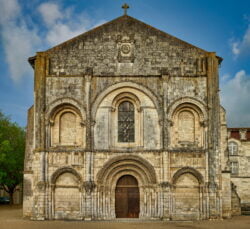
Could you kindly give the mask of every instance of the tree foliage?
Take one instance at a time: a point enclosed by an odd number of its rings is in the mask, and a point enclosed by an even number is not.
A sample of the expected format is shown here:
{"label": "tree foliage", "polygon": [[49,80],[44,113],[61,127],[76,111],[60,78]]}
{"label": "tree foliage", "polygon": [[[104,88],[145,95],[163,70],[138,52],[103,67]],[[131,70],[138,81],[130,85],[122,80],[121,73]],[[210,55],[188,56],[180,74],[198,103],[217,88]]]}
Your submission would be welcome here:
{"label": "tree foliage", "polygon": [[24,156],[25,146],[25,130],[19,126],[15,123],[11,122],[10,118],[5,115],[0,111],[0,185],[5,191],[9,193],[10,197],[10,202],[13,203],[13,194],[18,184],[22,182],[23,175],[22,171],[23,171]]}

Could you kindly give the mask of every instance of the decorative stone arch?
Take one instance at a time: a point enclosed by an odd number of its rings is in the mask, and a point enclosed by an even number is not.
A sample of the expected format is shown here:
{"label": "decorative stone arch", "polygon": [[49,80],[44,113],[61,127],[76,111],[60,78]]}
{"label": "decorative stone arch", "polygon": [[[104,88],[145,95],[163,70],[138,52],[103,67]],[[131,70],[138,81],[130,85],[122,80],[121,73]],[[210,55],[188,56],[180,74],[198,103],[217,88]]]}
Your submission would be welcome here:
{"label": "decorative stone arch", "polygon": [[[116,186],[118,181],[121,177],[129,175],[134,177],[138,181],[139,195],[140,217],[147,217],[146,212],[148,212],[151,207],[144,202],[150,201],[150,193],[154,193],[155,195],[159,195],[156,193],[157,187],[157,180],[155,171],[153,167],[149,162],[142,158],[138,156],[134,155],[123,155],[112,158],[104,164],[103,168],[96,174],[98,198],[98,203],[102,203],[100,206],[100,212],[110,211],[111,218],[115,218],[115,194]],[[106,206],[105,208],[102,206]]]}
{"label": "decorative stone arch", "polygon": [[79,114],[83,122],[86,119],[85,108],[84,108],[82,103],[81,103],[77,100],[73,98],[67,97],[63,97],[65,98],[60,98],[55,100],[48,105],[48,109],[47,107],[45,114],[46,113],[45,117],[48,123],[50,119],[56,112],[57,114],[57,109],[59,109],[63,107],[64,106],[70,106],[76,110]]}
{"label": "decorative stone arch", "polygon": [[[104,150],[117,148],[122,149],[129,148],[160,149],[161,145],[161,127],[159,123],[162,112],[159,112],[159,103],[156,96],[151,91],[144,87],[135,83],[129,82],[122,82],[111,86],[99,94],[92,106],[92,119],[95,121],[92,130],[94,138],[94,148],[100,150]],[[118,136],[118,111],[117,106],[122,101],[126,101],[126,100],[132,103],[136,109],[134,111],[134,135],[133,140],[127,141],[123,141]],[[146,130],[152,130],[150,135]]]}
{"label": "decorative stone arch", "polygon": [[51,177],[50,181],[53,186],[55,184],[58,177],[64,173],[70,173],[74,175],[79,179],[79,181],[80,185],[83,181],[82,177],[81,176],[76,170],[71,167],[62,167],[58,169],[51,175]]}
{"label": "decorative stone arch", "polygon": [[184,97],[179,99],[172,103],[168,109],[168,120],[171,124],[170,131],[171,140],[170,143],[172,147],[206,147],[206,139],[207,123],[208,117],[206,108],[204,104],[196,99],[188,97]]}
{"label": "decorative stone arch", "polygon": [[161,117],[162,116],[160,110],[160,103],[156,95],[149,89],[144,86],[141,85],[133,82],[119,82],[121,83],[117,83],[107,88],[99,94],[95,100],[92,105],[92,119],[95,120],[97,110],[99,105],[104,98],[110,93],[115,90],[122,88],[132,88],[136,89],[140,91],[149,97],[152,101],[158,112],[159,117]]}
{"label": "decorative stone arch", "polygon": [[204,183],[204,179],[201,173],[195,169],[191,167],[187,167],[189,166],[185,167],[184,167],[179,170],[173,175],[172,180],[172,184],[174,185],[180,176],[186,173],[189,173],[193,175],[198,181],[200,185],[203,185]]}
{"label": "decorative stone arch", "polygon": [[151,185],[156,184],[157,180],[156,178],[156,174],[153,166],[148,162],[144,159],[138,156],[134,155],[121,155],[123,156],[118,156],[109,160],[109,161],[105,163],[103,167],[97,174],[97,182],[103,186],[103,182],[107,183],[107,179],[108,180],[115,174],[117,174],[117,171],[123,171],[123,170],[127,171],[131,170],[132,171],[136,171],[137,174],[140,174],[140,177],[144,179],[142,181],[141,179],[141,184],[146,185]]}
{"label": "decorative stone arch", "polygon": [[112,108],[115,109],[116,109],[116,106],[117,108],[119,104],[125,100],[128,100],[133,103],[138,110],[138,111],[140,110],[140,106],[141,104],[139,99],[135,94],[128,92],[124,92],[119,94],[113,99],[112,104]]}
{"label": "decorative stone arch", "polygon": [[174,113],[178,107],[182,105],[186,105],[191,104],[189,105],[194,105],[199,109],[203,119],[205,122],[208,118],[208,116],[206,107],[203,102],[202,102],[195,98],[187,97],[183,97],[181,98],[180,98],[171,103],[169,107],[168,106],[168,110],[167,117],[168,115],[168,120],[172,120]]}
{"label": "decorative stone arch", "polygon": [[[84,110],[81,110],[82,105],[76,100],[69,98],[62,98],[53,102],[49,107],[46,112],[46,130],[49,142],[47,144],[50,146],[64,145],[85,146],[85,140],[86,130],[85,125],[86,115]],[[68,122],[67,119],[72,119],[72,125],[74,124],[76,126],[72,126],[68,124],[60,126],[63,122],[63,118],[64,115],[70,116],[65,119],[66,123]],[[64,130],[69,133],[62,135],[62,127],[64,126]],[[65,136],[64,139],[67,139],[62,141],[62,136]],[[74,133],[70,134],[72,132]],[[69,136],[69,138],[66,137]]]}

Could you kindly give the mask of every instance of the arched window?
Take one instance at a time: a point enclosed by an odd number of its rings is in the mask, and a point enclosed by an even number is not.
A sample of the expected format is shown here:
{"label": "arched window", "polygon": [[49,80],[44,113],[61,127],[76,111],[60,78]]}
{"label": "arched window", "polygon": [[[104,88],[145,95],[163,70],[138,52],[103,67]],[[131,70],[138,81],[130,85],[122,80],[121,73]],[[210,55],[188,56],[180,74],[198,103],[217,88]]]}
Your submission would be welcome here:
{"label": "arched window", "polygon": [[134,106],[131,102],[127,101],[124,101],[120,103],[118,109],[118,142],[135,142],[135,117]]}
{"label": "arched window", "polygon": [[238,153],[238,144],[234,142],[229,142],[228,146],[229,154],[232,155],[237,155]]}

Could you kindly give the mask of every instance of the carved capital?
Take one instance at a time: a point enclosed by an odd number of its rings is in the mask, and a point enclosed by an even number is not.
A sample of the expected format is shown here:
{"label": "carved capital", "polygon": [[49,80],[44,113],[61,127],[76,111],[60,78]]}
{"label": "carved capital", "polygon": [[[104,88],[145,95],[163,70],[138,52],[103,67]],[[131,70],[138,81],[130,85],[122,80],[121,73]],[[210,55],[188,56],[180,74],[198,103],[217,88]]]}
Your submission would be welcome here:
{"label": "carved capital", "polygon": [[174,124],[172,120],[168,119],[167,121],[169,124],[169,126],[173,126],[173,124]]}
{"label": "carved capital", "polygon": [[50,119],[49,122],[50,126],[54,126],[55,123],[53,122],[55,121]]}
{"label": "carved capital", "polygon": [[163,71],[167,71],[166,70],[162,70],[162,71],[162,78],[164,82],[168,82],[170,78],[170,77],[167,73],[167,72],[164,73]]}
{"label": "carved capital", "polygon": [[91,126],[95,126],[96,122],[97,121],[92,120],[91,122]]}
{"label": "carved capital", "polygon": [[85,127],[86,125],[86,121],[81,121],[80,123],[81,127]]}
{"label": "carved capital", "polygon": [[95,189],[96,185],[94,182],[95,181],[87,181],[85,182],[84,183],[84,187],[87,194],[89,194]]}
{"label": "carved capital", "polygon": [[165,188],[163,189],[167,188],[171,188],[172,185],[168,182],[161,182],[160,185],[160,187]]}
{"label": "carved capital", "polygon": [[46,183],[43,181],[39,181],[36,186],[38,187],[36,188],[40,191],[44,191],[45,189]]}
{"label": "carved capital", "polygon": [[209,126],[208,125],[208,124],[207,120],[202,120],[204,121],[200,121],[200,126],[205,127]]}
{"label": "carved capital", "polygon": [[110,106],[110,111],[113,112],[117,111],[116,110],[116,108],[112,106],[111,108]]}
{"label": "carved capital", "polygon": [[143,111],[143,106],[142,108],[141,106],[137,108],[137,110],[139,113]]}
{"label": "carved capital", "polygon": [[163,126],[164,122],[163,119],[159,119],[159,121],[158,121],[160,126]]}

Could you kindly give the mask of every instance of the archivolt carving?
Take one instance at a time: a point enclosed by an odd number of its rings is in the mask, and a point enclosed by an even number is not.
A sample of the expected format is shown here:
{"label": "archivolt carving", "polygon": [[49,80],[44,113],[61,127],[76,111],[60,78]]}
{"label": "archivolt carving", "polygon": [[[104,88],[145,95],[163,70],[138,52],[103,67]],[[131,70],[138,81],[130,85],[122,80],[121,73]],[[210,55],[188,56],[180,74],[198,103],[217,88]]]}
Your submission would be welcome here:
{"label": "archivolt carving", "polygon": [[49,118],[49,122],[50,132],[48,130],[48,135],[50,134],[51,136],[50,140],[51,140],[50,146],[67,145],[73,145],[84,146],[85,140],[84,142],[85,136],[85,126],[82,124],[85,123],[85,116],[84,114],[84,119],[81,112],[76,106],[66,103],[64,103],[57,106],[52,109]]}
{"label": "archivolt carving", "polygon": [[145,185],[156,184],[157,180],[156,179],[156,174],[154,169],[152,165],[144,159],[138,156],[132,155],[122,155],[124,156],[119,156],[112,159],[107,162],[102,169],[98,172],[97,177],[97,183],[100,185],[111,185],[115,183],[122,175],[132,175],[136,177],[141,185]]}
{"label": "archivolt carving", "polygon": [[171,145],[175,147],[187,147],[189,146],[200,147],[204,146],[206,140],[205,139],[206,124],[207,118],[207,113],[204,105],[198,101],[191,98],[183,98],[178,100],[170,106],[168,115],[168,119],[172,121],[173,125],[171,127]]}
{"label": "archivolt carving", "polygon": [[81,184],[82,182],[82,178],[80,174],[74,169],[70,167],[63,167],[58,169],[52,174],[51,179],[51,184],[55,184],[58,177],[64,173],[71,173],[77,177],[79,180]]}
{"label": "archivolt carving", "polygon": [[118,89],[125,88],[133,88],[138,90],[147,95],[152,101],[158,112],[159,118],[161,115],[159,109],[160,104],[156,96],[147,88],[143,86],[136,83],[130,82],[122,82],[113,85],[101,92],[95,100],[92,106],[92,117],[94,121],[96,114],[99,105],[106,96],[113,91]]}
{"label": "archivolt carving", "polygon": [[66,97],[67,98],[63,98],[57,99],[48,105],[48,107],[46,111],[46,120],[49,121],[49,120],[54,114],[58,112],[58,108],[59,109],[64,106],[69,106],[75,108],[75,110],[79,113],[80,117],[84,120],[86,117],[85,112],[81,111],[81,108],[83,108],[83,105],[75,99]]}
{"label": "archivolt carving", "polygon": [[207,111],[206,107],[203,103],[198,100],[194,98],[187,97],[183,97],[171,103],[168,109],[167,115],[169,120],[172,120],[173,115],[177,108],[178,107],[183,104],[189,104],[194,105],[199,109],[201,114],[202,114],[202,118],[203,120],[207,120]]}
{"label": "archivolt carving", "polygon": [[191,167],[183,167],[174,174],[172,180],[172,184],[175,184],[179,177],[184,174],[187,173],[189,173],[196,177],[200,184],[204,184],[204,180],[202,174],[198,171]]}

